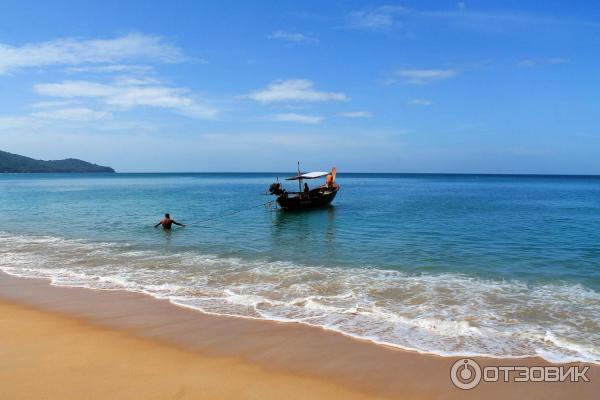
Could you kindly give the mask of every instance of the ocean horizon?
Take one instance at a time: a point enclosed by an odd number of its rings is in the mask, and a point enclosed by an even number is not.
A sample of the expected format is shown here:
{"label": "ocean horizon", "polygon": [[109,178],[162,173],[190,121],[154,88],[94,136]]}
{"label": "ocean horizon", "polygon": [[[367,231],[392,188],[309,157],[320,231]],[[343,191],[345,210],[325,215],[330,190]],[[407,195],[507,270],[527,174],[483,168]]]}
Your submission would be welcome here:
{"label": "ocean horizon", "polygon": [[[298,171],[195,171],[116,171],[114,172],[62,172],[58,173],[54,172],[0,172],[0,175],[37,175],[46,176],[55,175],[59,176],[82,175],[102,176],[127,175],[129,174],[134,175],[234,175],[243,174],[266,175],[274,177],[285,177],[295,175]],[[518,177],[600,177],[600,174],[570,173],[490,173],[468,172],[363,172],[338,172],[339,176],[365,175],[382,176],[388,176],[392,175],[403,176],[411,176],[418,175],[429,176],[433,175],[450,176],[465,176]]]}
{"label": "ocean horizon", "polygon": [[[141,292],[207,313],[314,325],[378,343],[432,354],[507,357],[539,356],[550,361],[584,361],[600,364],[600,219],[600,175],[435,174],[431,173],[339,173],[340,192],[331,207],[303,213],[283,212],[265,204],[274,198],[262,195],[278,175],[280,181],[294,172],[226,173],[194,173],[0,174],[0,270],[15,276],[48,278],[55,285]],[[189,226],[168,232],[151,227],[167,212]],[[295,183],[282,181],[290,189],[297,189]]]}

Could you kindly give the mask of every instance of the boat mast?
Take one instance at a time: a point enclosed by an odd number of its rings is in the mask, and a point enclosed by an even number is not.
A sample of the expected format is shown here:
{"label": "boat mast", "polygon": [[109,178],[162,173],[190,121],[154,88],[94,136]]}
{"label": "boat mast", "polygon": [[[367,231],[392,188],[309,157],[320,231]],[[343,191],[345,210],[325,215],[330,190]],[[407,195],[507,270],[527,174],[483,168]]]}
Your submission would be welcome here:
{"label": "boat mast", "polygon": [[299,161],[297,162],[298,168],[298,172],[299,180],[298,178],[299,184],[299,192],[301,193],[303,192],[302,187],[302,178],[300,178],[301,172],[300,173]]}

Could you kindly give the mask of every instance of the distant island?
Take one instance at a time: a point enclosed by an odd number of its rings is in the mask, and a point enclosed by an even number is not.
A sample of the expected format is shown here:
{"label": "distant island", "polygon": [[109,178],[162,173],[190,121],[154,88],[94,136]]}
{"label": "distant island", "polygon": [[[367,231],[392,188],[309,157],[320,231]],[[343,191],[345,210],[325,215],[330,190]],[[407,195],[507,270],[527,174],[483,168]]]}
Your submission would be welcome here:
{"label": "distant island", "polygon": [[77,159],[71,158],[60,160],[48,160],[50,161],[39,160],[7,152],[0,151],[0,173],[89,173],[104,172],[115,173],[114,169],[110,167],[102,166]]}

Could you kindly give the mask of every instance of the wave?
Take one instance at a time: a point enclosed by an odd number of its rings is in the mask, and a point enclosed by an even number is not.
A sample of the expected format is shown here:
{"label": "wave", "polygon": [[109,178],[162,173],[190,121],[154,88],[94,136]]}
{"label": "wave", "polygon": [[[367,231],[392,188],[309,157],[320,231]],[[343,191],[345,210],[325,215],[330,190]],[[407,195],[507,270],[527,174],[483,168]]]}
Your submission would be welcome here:
{"label": "wave", "polygon": [[168,299],[174,304],[213,314],[301,323],[336,331],[346,335],[400,348],[444,356],[541,357],[552,362],[584,361],[600,364],[600,293],[578,284],[561,282],[533,284],[515,280],[489,280],[457,273],[421,274],[367,267],[351,268],[299,265],[287,262],[245,260],[240,258],[227,258],[190,251],[163,253],[124,243],[95,242],[48,236],[14,235],[0,232],[0,270],[21,277],[49,278],[53,285],[142,292],[161,299]]}

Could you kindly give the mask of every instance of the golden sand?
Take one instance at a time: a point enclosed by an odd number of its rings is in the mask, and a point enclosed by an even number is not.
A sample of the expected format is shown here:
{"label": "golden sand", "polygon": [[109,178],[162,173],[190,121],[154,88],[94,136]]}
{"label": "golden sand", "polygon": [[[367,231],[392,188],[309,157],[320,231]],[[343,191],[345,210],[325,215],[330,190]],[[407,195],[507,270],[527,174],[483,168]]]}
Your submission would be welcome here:
{"label": "golden sand", "polygon": [[212,358],[146,339],[141,339],[113,330],[96,327],[74,319],[0,302],[0,399],[295,399],[364,399],[373,397],[330,382],[266,370],[234,359]]}
{"label": "golden sand", "polygon": [[[473,390],[465,391],[456,388],[450,381],[450,368],[459,358],[429,355],[377,345],[365,340],[358,340],[333,332],[300,324],[290,324],[211,315],[176,306],[165,300],[158,300],[143,294],[120,291],[104,291],[50,286],[46,280],[14,278],[0,272],[0,399],[168,399],[172,398],[207,399],[352,399],[375,398],[414,399],[467,399],[504,400],[508,398],[539,399],[595,399],[600,391],[600,367],[589,364],[589,383],[483,383]],[[551,365],[540,358],[499,359],[477,357],[476,361],[482,366],[512,366]]]}

